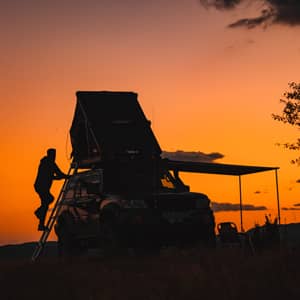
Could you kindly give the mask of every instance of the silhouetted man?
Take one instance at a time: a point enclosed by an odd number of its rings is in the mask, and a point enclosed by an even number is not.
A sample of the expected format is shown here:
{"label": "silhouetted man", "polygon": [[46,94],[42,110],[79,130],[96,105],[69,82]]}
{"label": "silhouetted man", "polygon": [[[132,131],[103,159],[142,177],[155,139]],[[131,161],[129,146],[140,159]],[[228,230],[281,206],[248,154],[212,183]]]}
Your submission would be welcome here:
{"label": "silhouetted man", "polygon": [[56,149],[51,148],[47,150],[47,156],[43,157],[40,162],[39,168],[38,169],[38,173],[34,185],[35,190],[38,194],[41,201],[41,205],[34,213],[40,221],[38,226],[38,230],[43,231],[47,229],[44,224],[49,204],[53,202],[54,196],[50,192],[51,185],[54,179],[65,179],[69,177],[69,176],[63,173],[58,167],[55,162],[56,153]]}

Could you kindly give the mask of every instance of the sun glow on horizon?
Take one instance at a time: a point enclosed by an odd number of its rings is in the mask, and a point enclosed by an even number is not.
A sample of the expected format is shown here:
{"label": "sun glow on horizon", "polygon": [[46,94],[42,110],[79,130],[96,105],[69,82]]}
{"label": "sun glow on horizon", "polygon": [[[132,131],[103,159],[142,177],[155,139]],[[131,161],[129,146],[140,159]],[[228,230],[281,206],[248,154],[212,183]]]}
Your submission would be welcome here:
{"label": "sun glow on horizon", "polygon": [[[0,214],[0,244],[37,240],[41,234],[36,231],[37,221],[32,213],[40,202],[32,187],[39,162],[48,147],[57,148],[57,163],[65,173],[69,167],[70,144],[67,138],[75,107],[75,91],[80,90],[102,90],[135,91],[146,115],[152,122],[152,127],[162,149],[169,151],[184,150],[208,153],[217,152],[223,154],[222,163],[279,167],[279,187],[281,207],[293,208],[300,200],[299,168],[289,162],[298,154],[281,149],[274,144],[294,141],[300,133],[273,120],[270,115],[279,111],[282,107],[279,100],[291,81],[299,81],[300,55],[299,26],[285,27],[278,25],[266,29],[234,30],[226,28],[232,18],[230,14],[204,10],[196,1],[158,1],[154,3],[145,1],[91,1],[89,6],[83,0],[70,5],[65,1],[40,3],[30,0],[24,5],[16,5],[15,0],[5,3],[0,13],[1,34],[4,41],[0,51],[0,60],[3,66],[1,74],[1,156],[0,181],[2,208]],[[183,174],[184,181],[191,186],[191,190],[206,193],[212,201],[239,203],[237,178],[202,175]],[[263,205],[272,210],[276,208],[275,182],[274,175],[266,173],[243,177],[243,202],[248,204]],[[263,211],[255,212],[245,212],[245,222],[250,226],[256,222],[263,222]],[[296,210],[282,211],[282,222],[299,222],[299,214]],[[232,218],[239,223],[235,213],[216,213],[217,219]],[[61,182],[56,182],[51,192],[57,195]]]}

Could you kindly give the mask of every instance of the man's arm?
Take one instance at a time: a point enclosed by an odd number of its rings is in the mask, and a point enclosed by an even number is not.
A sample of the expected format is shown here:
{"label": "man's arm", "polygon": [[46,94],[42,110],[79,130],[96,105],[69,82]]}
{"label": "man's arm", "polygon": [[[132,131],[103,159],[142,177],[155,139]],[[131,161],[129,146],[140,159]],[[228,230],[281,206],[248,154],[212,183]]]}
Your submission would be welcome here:
{"label": "man's arm", "polygon": [[70,176],[63,173],[55,163],[54,165],[54,174],[53,179],[59,180],[62,179],[66,179],[70,177]]}

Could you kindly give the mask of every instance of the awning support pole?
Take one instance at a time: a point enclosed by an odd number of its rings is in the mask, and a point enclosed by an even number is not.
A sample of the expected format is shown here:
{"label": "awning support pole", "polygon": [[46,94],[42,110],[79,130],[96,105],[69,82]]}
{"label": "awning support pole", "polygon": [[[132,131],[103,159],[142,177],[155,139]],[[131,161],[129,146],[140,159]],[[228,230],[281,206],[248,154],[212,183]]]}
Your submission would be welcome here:
{"label": "awning support pole", "polygon": [[243,214],[242,199],[242,190],[241,175],[239,175],[239,189],[240,205],[240,224],[241,232],[244,232],[243,223]]}
{"label": "awning support pole", "polygon": [[278,171],[279,170],[275,169],[276,186],[276,188],[277,202],[278,220],[278,224],[281,224],[280,211],[280,199],[279,194],[278,179]]}

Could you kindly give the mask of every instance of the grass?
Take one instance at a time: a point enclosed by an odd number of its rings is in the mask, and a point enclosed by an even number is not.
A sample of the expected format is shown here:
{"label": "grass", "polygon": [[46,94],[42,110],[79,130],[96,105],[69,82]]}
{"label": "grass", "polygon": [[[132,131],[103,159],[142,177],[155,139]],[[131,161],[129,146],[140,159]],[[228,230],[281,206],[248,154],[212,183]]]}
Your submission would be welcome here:
{"label": "grass", "polygon": [[155,299],[173,300],[182,299],[228,299],[232,300],[239,299],[247,300],[260,299],[300,299],[300,252],[285,252],[275,251],[253,256],[234,249],[221,249],[214,251],[195,249],[185,250],[169,249],[162,252],[160,256],[154,257],[132,257],[128,256],[118,257],[83,257],[66,261],[48,258],[42,259],[35,263],[22,260],[6,262],[0,262],[0,273],[1,299],[73,299],[85,299],[89,300],[98,299],[146,300]]}

